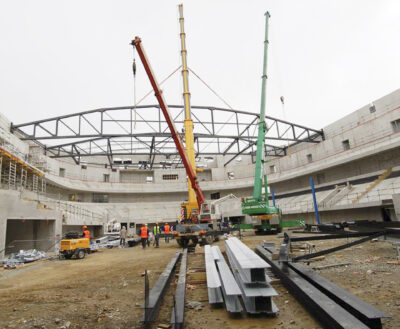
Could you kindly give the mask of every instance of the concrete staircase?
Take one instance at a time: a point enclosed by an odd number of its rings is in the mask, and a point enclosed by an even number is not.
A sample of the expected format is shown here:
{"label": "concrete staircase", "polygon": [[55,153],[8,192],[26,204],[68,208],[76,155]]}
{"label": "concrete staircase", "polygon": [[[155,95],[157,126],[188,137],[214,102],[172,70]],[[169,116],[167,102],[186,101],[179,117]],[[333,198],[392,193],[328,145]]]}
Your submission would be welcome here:
{"label": "concrete staircase", "polygon": [[327,207],[331,200],[339,193],[340,193],[345,186],[346,185],[336,185],[334,190],[333,190],[326,195],[323,199],[318,202],[318,206],[322,208],[323,208]]}
{"label": "concrete staircase", "polygon": [[325,206],[330,207],[336,204],[337,203],[352,191],[353,187],[352,185],[348,183],[347,185],[342,186],[342,187],[339,192],[334,195],[325,205]]}
{"label": "concrete staircase", "polygon": [[388,168],[374,181],[365,189],[365,191],[360,194],[356,199],[352,200],[352,203],[355,204],[357,203],[367,194],[379,184],[392,173],[392,168]]}

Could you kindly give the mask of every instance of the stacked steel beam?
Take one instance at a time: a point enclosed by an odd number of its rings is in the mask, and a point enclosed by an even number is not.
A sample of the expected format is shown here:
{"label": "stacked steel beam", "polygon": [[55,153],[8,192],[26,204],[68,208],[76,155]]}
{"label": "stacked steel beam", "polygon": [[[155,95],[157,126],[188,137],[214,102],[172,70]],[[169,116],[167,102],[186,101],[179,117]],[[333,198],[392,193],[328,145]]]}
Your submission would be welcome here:
{"label": "stacked steel beam", "polygon": [[209,303],[213,305],[217,304],[221,304],[223,301],[221,289],[221,283],[220,279],[214,259],[214,257],[210,246],[206,244],[205,249],[205,255],[206,273],[208,293]]}
{"label": "stacked steel beam", "polygon": [[241,291],[235,280],[235,279],[219,248],[220,247],[215,246],[211,248],[215,262],[217,266],[220,279],[221,283],[221,288],[223,295],[227,311],[231,313],[240,313],[243,309],[239,299],[240,294],[241,296]]}
{"label": "stacked steel beam", "polygon": [[230,238],[225,242],[226,246],[226,252],[237,283],[240,288],[246,311],[253,314],[260,313],[264,313],[270,315],[276,315],[279,310],[278,309],[272,299],[272,297],[278,295],[274,288],[272,288],[270,284],[271,280],[265,273],[265,269],[271,267],[266,262],[257,255],[237,238]]}

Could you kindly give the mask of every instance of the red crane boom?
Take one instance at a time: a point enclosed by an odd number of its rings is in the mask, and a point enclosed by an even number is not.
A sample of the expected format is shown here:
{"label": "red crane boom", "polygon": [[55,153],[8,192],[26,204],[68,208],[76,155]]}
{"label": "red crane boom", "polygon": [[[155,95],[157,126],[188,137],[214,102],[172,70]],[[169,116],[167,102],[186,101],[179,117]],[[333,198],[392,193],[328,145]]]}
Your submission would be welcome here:
{"label": "red crane boom", "polygon": [[203,194],[198,182],[196,174],[191,165],[186,151],[183,144],[182,140],[176,128],[173,120],[170,114],[168,106],[165,101],[160,88],[153,72],[142,45],[142,41],[139,37],[135,37],[135,38],[131,43],[137,50],[145,70],[149,78],[151,84],[155,93],[157,99],[172,135],[175,144],[184,165],[187,174],[190,180],[192,187],[195,190],[198,206],[201,210],[201,206],[205,201]]}

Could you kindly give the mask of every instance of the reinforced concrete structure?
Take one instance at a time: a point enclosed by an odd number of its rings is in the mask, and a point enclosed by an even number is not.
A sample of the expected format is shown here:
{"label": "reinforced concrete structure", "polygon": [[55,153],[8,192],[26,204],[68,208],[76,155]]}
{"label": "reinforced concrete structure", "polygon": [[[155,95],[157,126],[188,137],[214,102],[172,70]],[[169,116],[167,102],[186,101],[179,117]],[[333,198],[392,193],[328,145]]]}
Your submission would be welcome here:
{"label": "reinforced concrete structure", "polygon": [[[80,229],[81,224],[88,225],[94,235],[99,234],[111,222],[124,223],[128,228],[128,234],[135,234],[137,223],[161,221],[175,222],[179,217],[181,201],[187,200],[187,182],[186,175],[157,106],[144,106],[136,108],[129,107],[94,110],[22,124],[11,124],[5,117],[0,116],[0,156],[1,178],[0,203],[2,211],[0,215],[0,256],[16,249],[36,248],[53,250],[63,232]],[[282,210],[284,219],[302,219],[311,223],[315,217],[309,180],[313,176],[316,186],[316,196],[322,222],[369,219],[380,220],[398,220],[400,212],[400,90],[396,91],[369,104],[320,130],[306,127],[266,116],[268,127],[266,151],[267,162],[266,167],[270,188],[274,190],[276,203]],[[239,197],[220,204],[223,219],[250,223],[254,219],[241,215],[240,198],[252,195],[255,152],[257,114],[211,107],[193,107],[192,111],[195,133],[196,166],[204,169],[198,175],[201,187],[207,199],[217,199],[231,193]],[[183,127],[183,108],[171,105],[178,128]]]}

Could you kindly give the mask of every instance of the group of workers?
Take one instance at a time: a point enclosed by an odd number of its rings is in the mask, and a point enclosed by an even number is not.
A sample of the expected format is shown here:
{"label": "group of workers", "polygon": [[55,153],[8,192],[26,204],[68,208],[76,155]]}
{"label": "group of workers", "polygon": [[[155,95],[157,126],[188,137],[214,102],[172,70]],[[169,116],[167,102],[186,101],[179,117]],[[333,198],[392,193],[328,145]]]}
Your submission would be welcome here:
{"label": "group of workers", "polygon": [[[140,236],[143,250],[144,248],[145,250],[146,244],[149,248],[150,244],[151,236],[155,237],[154,238],[153,246],[154,246],[159,249],[159,238],[161,233],[161,229],[158,222],[157,222],[153,228],[153,232],[149,232],[149,230],[147,224],[143,223],[141,228],[140,231]],[[164,234],[170,234],[171,230],[171,229],[168,223],[165,223],[163,228]],[[169,244],[169,238],[167,235],[165,238],[165,242]]]}
{"label": "group of workers", "polygon": [[[154,239],[153,246],[159,249],[159,238],[161,233],[161,229],[158,222],[157,222],[153,228],[153,232],[149,232],[147,224],[143,223],[140,232],[140,236],[143,249],[147,246],[150,247],[151,238],[153,235]],[[125,226],[122,226],[120,233],[120,245],[125,245],[127,234],[127,230]],[[82,237],[90,240],[90,231],[88,230],[86,224],[82,228],[83,232],[82,233]],[[171,234],[171,228],[169,224],[165,223],[163,227],[163,234]],[[165,236],[165,242],[169,244],[169,236]]]}

